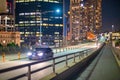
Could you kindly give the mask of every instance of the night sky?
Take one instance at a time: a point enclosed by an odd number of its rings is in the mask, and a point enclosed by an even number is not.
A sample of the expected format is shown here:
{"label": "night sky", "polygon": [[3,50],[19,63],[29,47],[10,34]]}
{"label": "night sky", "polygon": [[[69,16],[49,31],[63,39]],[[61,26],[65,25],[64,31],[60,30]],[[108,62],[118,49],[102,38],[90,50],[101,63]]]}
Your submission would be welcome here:
{"label": "night sky", "polygon": [[120,0],[103,0],[102,5],[102,26],[103,24],[102,29],[104,31],[112,31],[112,25],[114,25],[114,29],[116,30],[120,30]]}

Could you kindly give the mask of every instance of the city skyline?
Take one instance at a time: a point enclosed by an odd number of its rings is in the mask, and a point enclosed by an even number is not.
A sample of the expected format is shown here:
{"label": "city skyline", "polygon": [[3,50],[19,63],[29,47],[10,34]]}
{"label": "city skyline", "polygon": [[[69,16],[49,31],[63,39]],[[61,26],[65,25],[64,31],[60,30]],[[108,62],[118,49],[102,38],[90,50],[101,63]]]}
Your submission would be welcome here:
{"label": "city skyline", "polygon": [[[120,11],[120,0],[102,0],[102,30],[103,32],[107,31],[111,31],[112,29],[112,25],[114,25],[115,30],[119,30],[120,28],[120,15],[119,17]],[[67,9],[69,7],[69,3],[67,1],[67,7],[66,5]],[[3,10],[5,8],[0,8],[0,10]],[[64,0],[66,1],[68,0]],[[3,0],[0,0],[1,1]]]}

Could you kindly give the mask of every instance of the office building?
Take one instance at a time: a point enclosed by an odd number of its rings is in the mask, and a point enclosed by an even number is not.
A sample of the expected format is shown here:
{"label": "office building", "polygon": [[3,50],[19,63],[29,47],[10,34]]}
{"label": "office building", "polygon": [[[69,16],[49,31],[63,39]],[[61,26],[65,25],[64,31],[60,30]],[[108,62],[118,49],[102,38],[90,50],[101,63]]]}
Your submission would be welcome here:
{"label": "office building", "polygon": [[[58,44],[62,43],[63,31],[63,11],[62,9],[63,5],[62,0],[16,0],[16,7],[15,11],[16,15],[15,14],[16,18],[16,22],[15,23],[18,31],[20,31],[21,37],[21,44],[29,44],[27,45],[32,44],[30,45],[35,44],[35,42],[47,43],[47,44],[51,45],[57,43],[55,44],[59,43]],[[57,9],[57,13],[56,11]]]}

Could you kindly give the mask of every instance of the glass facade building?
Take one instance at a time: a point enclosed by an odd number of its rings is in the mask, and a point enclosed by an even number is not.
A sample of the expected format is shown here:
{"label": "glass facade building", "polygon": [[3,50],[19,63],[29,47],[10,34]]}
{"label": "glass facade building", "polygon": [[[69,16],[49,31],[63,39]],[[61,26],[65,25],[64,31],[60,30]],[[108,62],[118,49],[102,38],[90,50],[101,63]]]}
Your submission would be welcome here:
{"label": "glass facade building", "polygon": [[[62,42],[63,32],[63,11],[62,9],[63,5],[63,1],[61,0],[16,0],[16,9],[15,11],[16,15],[15,13],[16,18],[15,23],[16,26],[18,31],[20,31],[21,37],[21,43],[31,44],[29,43],[33,44],[38,41],[42,42],[43,44],[44,42],[50,45],[57,43],[61,43]],[[59,11],[61,12],[56,12],[57,9],[61,10]]]}

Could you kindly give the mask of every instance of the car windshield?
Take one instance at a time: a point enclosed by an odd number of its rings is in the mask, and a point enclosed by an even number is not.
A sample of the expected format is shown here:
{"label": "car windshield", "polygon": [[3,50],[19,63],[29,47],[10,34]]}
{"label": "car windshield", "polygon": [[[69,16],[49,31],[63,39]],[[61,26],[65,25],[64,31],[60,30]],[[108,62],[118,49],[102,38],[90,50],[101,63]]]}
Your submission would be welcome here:
{"label": "car windshield", "polygon": [[49,48],[35,48],[36,51],[44,51],[48,50],[51,51],[51,49]]}

